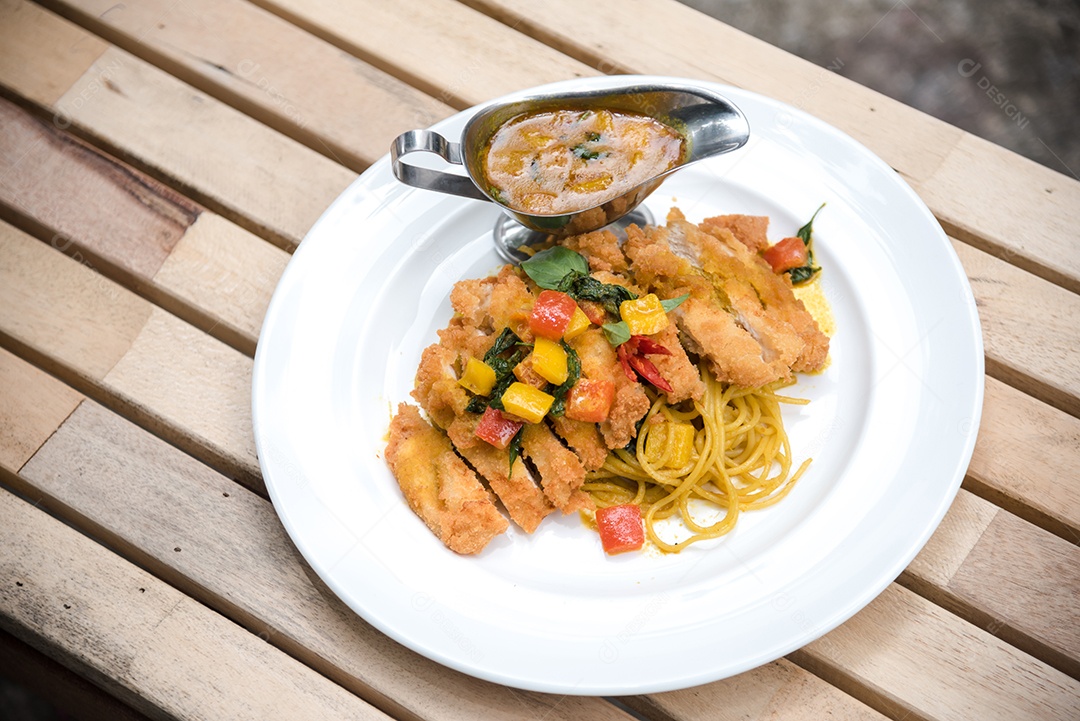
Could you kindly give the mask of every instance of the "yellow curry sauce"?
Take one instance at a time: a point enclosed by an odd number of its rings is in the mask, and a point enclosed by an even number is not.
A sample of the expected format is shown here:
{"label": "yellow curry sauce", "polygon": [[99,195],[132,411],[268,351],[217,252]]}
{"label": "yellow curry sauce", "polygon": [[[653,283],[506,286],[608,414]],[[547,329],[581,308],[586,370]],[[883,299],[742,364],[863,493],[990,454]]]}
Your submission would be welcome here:
{"label": "yellow curry sauce", "polygon": [[675,129],[649,116],[608,110],[567,110],[563,109],[520,115],[504,123],[491,138],[484,155],[484,170],[493,198],[514,210],[536,214],[557,214],[587,209],[622,195],[647,180],[677,165],[682,158],[684,139]]}

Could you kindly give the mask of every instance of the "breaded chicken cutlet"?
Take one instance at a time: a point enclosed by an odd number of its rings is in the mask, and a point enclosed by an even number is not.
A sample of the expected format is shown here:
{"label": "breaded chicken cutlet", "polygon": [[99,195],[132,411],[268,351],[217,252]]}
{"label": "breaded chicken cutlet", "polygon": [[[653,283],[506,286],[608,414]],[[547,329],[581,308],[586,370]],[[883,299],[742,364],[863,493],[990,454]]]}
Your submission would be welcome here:
{"label": "breaded chicken cutlet", "polygon": [[629,227],[625,243],[606,230],[567,238],[560,243],[585,259],[591,280],[634,298],[650,293],[663,300],[688,297],[669,314],[676,322],[652,332],[645,345],[632,345],[660,379],[636,373],[600,325],[618,320],[608,303],[578,297],[578,308],[592,321],[588,328],[561,342],[578,361],[581,380],[608,385],[612,394],[602,419],[576,420],[559,413],[520,426],[515,454],[486,440],[479,428],[485,406],[460,382],[470,359],[484,359],[505,332],[514,334],[513,374],[520,383],[539,390],[553,388],[530,364],[536,340],[529,321],[542,289],[521,269],[507,265],[494,277],[457,282],[449,298],[455,314],[436,342],[424,350],[412,395],[431,423],[414,407],[403,403],[391,425],[387,458],[410,506],[448,547],[459,553],[475,553],[509,527],[502,511],[522,530],[531,534],[548,514],[593,509],[593,499],[581,489],[587,472],[602,467],[610,451],[631,444],[652,404],[643,377],[671,405],[701,399],[705,386],[695,359],[703,360],[720,381],[744,387],[758,387],[824,366],[830,341],[794,294],[788,277],[774,272],[758,253],[766,246],[767,217],[717,216],[695,226],[673,209],[665,227]]}

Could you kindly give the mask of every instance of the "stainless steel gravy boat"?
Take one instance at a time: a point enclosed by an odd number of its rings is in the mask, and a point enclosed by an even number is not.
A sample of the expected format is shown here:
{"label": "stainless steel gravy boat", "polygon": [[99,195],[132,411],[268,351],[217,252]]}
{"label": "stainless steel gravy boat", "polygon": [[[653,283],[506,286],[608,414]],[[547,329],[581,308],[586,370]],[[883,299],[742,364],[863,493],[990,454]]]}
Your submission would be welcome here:
{"label": "stainless steel gravy boat", "polygon": [[[391,147],[391,163],[395,178],[411,186],[496,203],[508,216],[529,230],[559,237],[595,230],[615,222],[632,211],[672,173],[695,162],[740,148],[749,138],[749,124],[742,111],[720,94],[693,85],[673,84],[630,84],[623,86],[573,92],[524,95],[509,101],[481,107],[466,124],[457,143],[432,130],[412,130],[397,136]],[[600,204],[567,213],[545,215],[522,212],[497,202],[490,194],[483,173],[483,154],[490,138],[505,122],[521,114],[559,109],[604,109],[642,114],[652,117],[672,127],[684,137],[687,148],[679,164],[645,181],[623,194]],[[467,175],[455,174],[403,162],[403,157],[414,152],[434,152],[449,164],[462,166]]]}

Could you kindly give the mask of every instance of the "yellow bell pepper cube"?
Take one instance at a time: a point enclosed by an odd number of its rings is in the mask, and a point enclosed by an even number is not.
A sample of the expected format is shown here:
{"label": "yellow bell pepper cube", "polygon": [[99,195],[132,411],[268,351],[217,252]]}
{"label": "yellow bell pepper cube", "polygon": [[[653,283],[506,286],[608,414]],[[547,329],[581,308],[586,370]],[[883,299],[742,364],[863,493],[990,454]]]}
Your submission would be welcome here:
{"label": "yellow bell pepper cube", "polygon": [[541,337],[536,337],[532,355],[532,369],[547,381],[560,386],[569,376],[566,352],[560,343]]}
{"label": "yellow bell pepper cube", "polygon": [[462,386],[476,394],[485,396],[490,393],[496,382],[496,372],[483,361],[470,357],[467,362],[464,372],[458,382]]}
{"label": "yellow bell pepper cube", "polygon": [[564,340],[570,340],[580,335],[589,328],[591,324],[587,315],[582,311],[580,307],[576,307],[573,315],[563,335]]}
{"label": "yellow bell pepper cube", "polygon": [[502,395],[502,404],[505,411],[532,424],[541,422],[555,400],[553,396],[531,386],[520,382],[513,382]]}
{"label": "yellow bell pepper cube", "polygon": [[620,305],[620,317],[627,325],[632,335],[652,335],[666,328],[668,324],[668,318],[659,298],[651,293],[634,300],[623,301]]}
{"label": "yellow bell pepper cube", "polygon": [[672,422],[666,421],[650,429],[646,440],[645,455],[647,460],[652,464],[670,468],[682,468],[691,462],[693,453],[696,430],[692,424],[680,422]]}

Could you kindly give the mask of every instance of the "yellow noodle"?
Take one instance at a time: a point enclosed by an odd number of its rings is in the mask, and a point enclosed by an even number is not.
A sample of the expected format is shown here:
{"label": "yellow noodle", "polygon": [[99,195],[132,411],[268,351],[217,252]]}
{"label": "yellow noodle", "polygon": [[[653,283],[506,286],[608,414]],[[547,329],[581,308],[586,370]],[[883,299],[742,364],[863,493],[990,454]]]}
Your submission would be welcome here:
{"label": "yellow noodle", "polygon": [[[811,462],[808,458],[792,472],[791,450],[780,411],[780,403],[806,404],[806,400],[779,395],[775,392],[787,383],[778,383],[758,389],[737,388],[720,383],[704,366],[701,370],[706,389],[700,401],[693,402],[693,408],[667,406],[662,396],[650,392],[652,405],[641,426],[633,451],[622,449],[611,452],[601,468],[591,473],[582,488],[591,495],[598,508],[632,502],[642,507],[647,536],[658,548],[675,553],[695,542],[720,537],[733,529],[741,511],[767,507],[784,498]],[[649,434],[664,423],[692,423],[696,430],[690,460],[682,469],[665,467],[672,449],[668,446],[660,457],[650,459],[645,452]],[[657,522],[674,517],[692,534],[678,545],[660,537],[656,529]],[[726,511],[722,517],[707,525],[694,515],[694,503],[705,503]]]}

